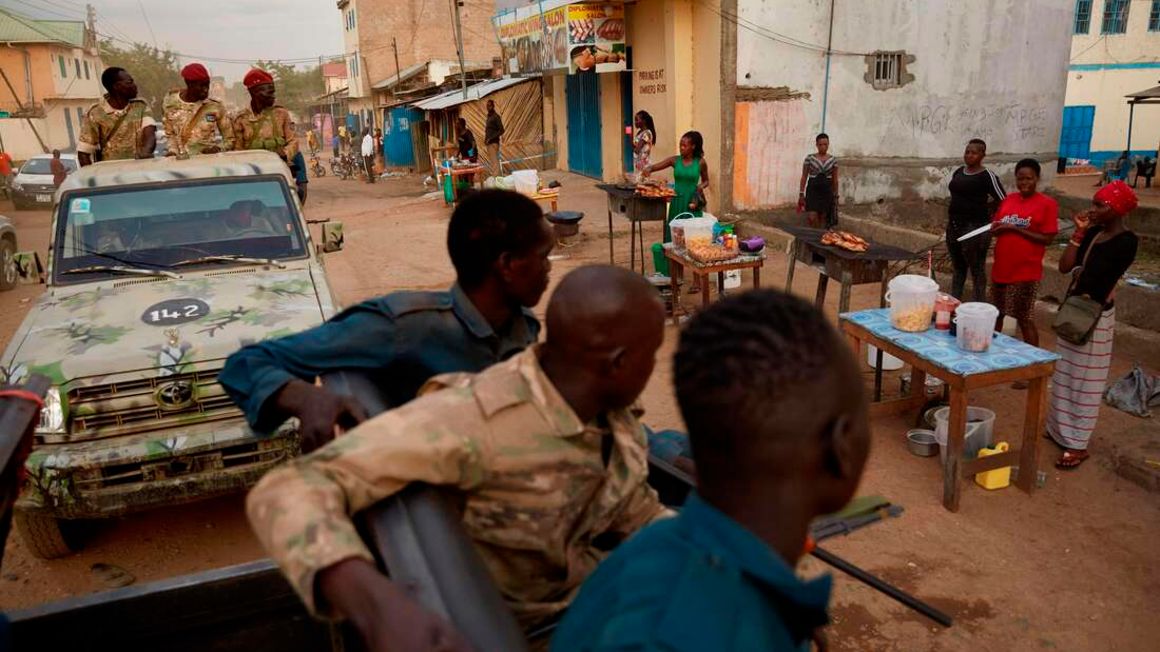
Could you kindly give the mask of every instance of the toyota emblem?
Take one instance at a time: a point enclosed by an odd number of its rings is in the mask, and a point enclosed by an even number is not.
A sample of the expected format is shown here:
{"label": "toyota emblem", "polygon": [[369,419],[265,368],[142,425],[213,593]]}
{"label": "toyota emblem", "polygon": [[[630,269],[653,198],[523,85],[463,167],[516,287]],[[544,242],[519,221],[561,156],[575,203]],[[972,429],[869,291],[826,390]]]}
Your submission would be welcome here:
{"label": "toyota emblem", "polygon": [[194,388],[191,382],[179,381],[166,384],[158,389],[155,395],[155,400],[161,409],[166,410],[180,410],[190,406],[193,402],[194,398]]}

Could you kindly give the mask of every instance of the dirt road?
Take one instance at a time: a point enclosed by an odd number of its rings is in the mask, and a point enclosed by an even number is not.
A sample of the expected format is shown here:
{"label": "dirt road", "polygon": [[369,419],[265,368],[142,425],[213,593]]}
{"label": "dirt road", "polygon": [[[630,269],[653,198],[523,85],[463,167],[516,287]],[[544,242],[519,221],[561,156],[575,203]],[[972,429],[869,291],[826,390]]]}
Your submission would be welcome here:
{"label": "dirt road", "polygon": [[[1064,474],[1051,468],[1056,449],[1043,441],[1043,468],[1048,470],[1047,486],[1031,498],[1013,488],[990,493],[967,483],[960,512],[952,515],[941,508],[941,476],[938,461],[908,455],[903,437],[908,424],[899,419],[874,422],[875,442],[861,492],[885,495],[907,509],[901,518],[826,543],[832,551],[941,607],[957,619],[953,629],[942,630],[868,588],[838,576],[834,601],[832,643],[837,650],[1154,650],[1160,627],[1154,615],[1160,572],[1154,561],[1160,534],[1160,500],[1111,472],[1106,448],[1119,435],[1135,428],[1157,428],[1157,424],[1104,408],[1093,446],[1093,459],[1078,471]],[[122,567],[142,582],[254,559],[263,556],[243,518],[240,496],[120,519],[98,526],[82,553],[49,563],[30,558],[16,537],[10,538],[0,581],[0,608],[10,609],[104,588],[101,578],[89,569],[98,562]],[[347,250],[327,258],[328,271],[341,302],[347,304],[397,288],[444,288],[453,279],[443,242],[449,212],[440,201],[419,198],[424,188],[413,178],[371,185],[329,178],[312,181],[307,214],[345,221]],[[607,262],[608,246],[603,194],[579,177],[554,174],[565,182],[561,207],[586,211],[579,243],[556,251],[554,280],[581,263]],[[670,357],[678,333],[670,325],[655,375],[643,398],[647,423],[655,427],[681,427],[672,394]],[[997,437],[1011,440],[1017,436],[1025,393],[998,387],[973,395],[973,403],[998,412]],[[40,288],[23,287],[0,296],[0,342],[6,342]],[[0,210],[15,218],[24,248],[46,248],[48,213],[14,213],[2,204]],[[767,285],[779,286],[785,272],[781,256],[773,256],[763,274]],[[618,263],[628,264],[628,228],[619,222],[615,242]],[[877,305],[872,287],[854,292],[854,308]],[[814,275],[798,271],[796,291],[812,298]],[[1116,359],[1113,377],[1130,368],[1131,360]],[[659,226],[646,225],[646,241],[659,240]],[[811,560],[802,572],[815,575],[825,569]],[[889,374],[886,388],[897,393],[897,374]],[[837,297],[831,292],[831,315]]]}

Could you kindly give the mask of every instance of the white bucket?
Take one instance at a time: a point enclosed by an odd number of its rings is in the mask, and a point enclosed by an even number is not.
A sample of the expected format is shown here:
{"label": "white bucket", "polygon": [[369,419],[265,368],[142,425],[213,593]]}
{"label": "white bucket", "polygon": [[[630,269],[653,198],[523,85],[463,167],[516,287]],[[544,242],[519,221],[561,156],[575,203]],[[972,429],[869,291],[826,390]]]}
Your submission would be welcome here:
{"label": "white bucket", "polygon": [[915,275],[900,275],[890,280],[885,298],[889,302],[891,323],[897,329],[909,332],[921,332],[929,329],[934,315],[934,308],[939,288],[938,283],[927,277]]}
{"label": "white bucket", "polygon": [[534,195],[538,190],[538,171],[534,170],[515,170],[511,175],[514,181],[515,191],[528,195]]}
{"label": "white bucket", "polygon": [[969,352],[984,352],[988,350],[993,337],[995,324],[999,314],[999,310],[991,304],[980,302],[967,302],[957,307],[954,319],[957,326],[956,335],[956,343],[959,349]]}
{"label": "white bucket", "polygon": [[[894,371],[902,368],[904,364],[902,360],[883,351],[882,366],[882,370],[887,371]],[[877,355],[878,349],[872,345],[867,345],[867,363],[871,368],[875,368],[877,361]]]}
{"label": "white bucket", "polygon": [[[963,452],[963,459],[975,459],[979,450],[991,446],[993,442],[993,436],[994,424],[996,416],[994,412],[985,408],[968,406],[966,418],[967,421]],[[935,429],[935,436],[940,446],[940,456],[944,463],[946,459],[950,407],[944,407],[934,411]]]}

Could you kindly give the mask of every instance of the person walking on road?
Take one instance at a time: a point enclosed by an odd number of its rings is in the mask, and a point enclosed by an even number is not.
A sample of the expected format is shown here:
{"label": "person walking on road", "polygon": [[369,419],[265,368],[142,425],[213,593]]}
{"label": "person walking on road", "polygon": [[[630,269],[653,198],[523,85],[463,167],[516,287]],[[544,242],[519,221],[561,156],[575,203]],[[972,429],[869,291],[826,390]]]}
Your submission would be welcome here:
{"label": "person walking on road", "polygon": [[375,140],[370,127],[364,129],[364,135],[361,144],[361,153],[364,166],[367,177],[367,183],[375,183],[374,167],[375,159]]}
{"label": "person walking on road", "polygon": [[1089,457],[1088,444],[1095,428],[1111,362],[1115,323],[1115,286],[1136,258],[1140,238],[1125,225],[1126,216],[1139,205],[1136,195],[1123,181],[1116,180],[1102,187],[1095,195],[1090,209],[1075,215],[1076,229],[1059,261],[1059,272],[1075,275],[1069,295],[1084,295],[1102,304],[1103,310],[1088,341],[1079,346],[1057,337],[1056,351],[1062,357],[1056,364],[1051,386],[1051,396],[1046,425],[1049,437],[1064,450],[1055,465],[1061,469],[1075,469]]}
{"label": "person walking on road", "polygon": [[53,175],[53,183],[55,188],[59,188],[68,175],[68,171],[60,157],[60,151],[55,148],[52,152],[53,157],[50,162],[50,169]]}
{"label": "person walking on road", "polygon": [[98,161],[125,159],[147,159],[153,156],[156,145],[156,133],[157,125],[146,102],[138,98],[138,88],[132,76],[121,67],[109,67],[102,72],[101,83],[107,91],[101,101],[91,106],[83,117],[77,147],[78,161],[81,166],[86,166]]}
{"label": "person walking on road", "polygon": [[225,108],[220,102],[209,97],[210,74],[201,63],[192,63],[182,68],[181,75],[187,86],[183,89],[172,89],[163,100],[163,126],[169,142],[167,154],[181,158],[202,154],[210,154],[233,149],[234,139],[232,125]]}
{"label": "person walking on road", "polygon": [[827,133],[819,133],[815,140],[817,151],[804,159],[799,188],[798,212],[806,211],[808,223],[811,227],[833,229],[838,225],[837,207],[839,187],[838,160],[828,152],[830,142]]}
{"label": "person walking on road", "polygon": [[293,130],[290,114],[286,109],[276,104],[276,90],[273,77],[266,71],[252,68],[245,76],[243,82],[251,97],[250,104],[240,111],[234,118],[234,133],[237,149],[263,149],[275,153],[291,166],[299,147],[297,137]]}
{"label": "person walking on road", "polygon": [[972,278],[973,301],[980,302],[985,301],[987,289],[986,260],[991,241],[990,233],[983,233],[963,242],[958,241],[959,237],[989,223],[994,210],[1006,198],[1006,193],[997,175],[982,165],[986,152],[986,143],[980,139],[971,139],[966,147],[963,159],[965,164],[954,171],[948,185],[950,196],[946,241],[953,268],[952,295],[961,300],[964,294],[968,272]]}
{"label": "person walking on road", "polygon": [[488,99],[487,104],[487,114],[485,132],[485,146],[488,152],[489,172],[492,176],[501,176],[503,172],[502,167],[500,142],[505,130],[502,119],[496,109],[494,100]]}

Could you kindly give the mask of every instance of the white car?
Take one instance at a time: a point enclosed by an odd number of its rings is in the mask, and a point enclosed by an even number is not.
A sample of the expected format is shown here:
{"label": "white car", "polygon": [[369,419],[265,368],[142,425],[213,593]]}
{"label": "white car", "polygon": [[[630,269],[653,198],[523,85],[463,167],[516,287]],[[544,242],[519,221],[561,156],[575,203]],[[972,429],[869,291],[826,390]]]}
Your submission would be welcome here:
{"label": "white car", "polygon": [[[53,204],[56,189],[51,168],[52,154],[40,154],[32,157],[25,161],[12,181],[11,188],[14,206],[18,211],[39,207],[50,208]],[[70,175],[80,167],[75,153],[62,153],[61,158]]]}

